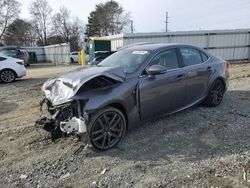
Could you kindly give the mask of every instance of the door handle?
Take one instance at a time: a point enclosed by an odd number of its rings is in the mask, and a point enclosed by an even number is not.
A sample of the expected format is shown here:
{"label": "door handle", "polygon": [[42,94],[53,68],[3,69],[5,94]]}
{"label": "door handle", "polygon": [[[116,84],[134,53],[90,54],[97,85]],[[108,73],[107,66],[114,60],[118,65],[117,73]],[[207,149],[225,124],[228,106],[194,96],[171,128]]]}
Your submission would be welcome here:
{"label": "door handle", "polygon": [[210,74],[213,70],[212,67],[208,67],[207,70]]}
{"label": "door handle", "polygon": [[190,78],[194,77],[198,75],[197,71],[191,71],[187,73],[187,77]]}
{"label": "door handle", "polygon": [[178,81],[184,79],[184,75],[182,74],[181,74],[177,76],[176,80]]}

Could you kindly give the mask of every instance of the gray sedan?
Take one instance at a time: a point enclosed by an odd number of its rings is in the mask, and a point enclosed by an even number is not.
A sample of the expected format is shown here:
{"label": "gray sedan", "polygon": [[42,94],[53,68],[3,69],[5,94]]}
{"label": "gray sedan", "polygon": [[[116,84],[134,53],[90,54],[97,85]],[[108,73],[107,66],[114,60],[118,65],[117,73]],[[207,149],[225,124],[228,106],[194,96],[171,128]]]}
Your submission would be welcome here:
{"label": "gray sedan", "polygon": [[52,114],[51,118],[44,117],[38,120],[37,124],[47,130],[51,131],[54,138],[58,136],[72,134],[80,136],[87,134],[89,141],[93,147],[99,150],[106,150],[116,146],[125,134],[126,130],[144,121],[152,118],[159,117],[177,112],[198,104],[203,102],[206,106],[213,107],[218,105],[222,102],[223,96],[228,86],[229,68],[229,64],[225,61],[212,55],[200,48],[191,45],[173,44],[141,44],[123,49],[105,59],[97,66],[95,66],[68,73],[62,76],[48,80],[42,87],[45,97],[41,103],[41,107],[45,103],[49,112]]}

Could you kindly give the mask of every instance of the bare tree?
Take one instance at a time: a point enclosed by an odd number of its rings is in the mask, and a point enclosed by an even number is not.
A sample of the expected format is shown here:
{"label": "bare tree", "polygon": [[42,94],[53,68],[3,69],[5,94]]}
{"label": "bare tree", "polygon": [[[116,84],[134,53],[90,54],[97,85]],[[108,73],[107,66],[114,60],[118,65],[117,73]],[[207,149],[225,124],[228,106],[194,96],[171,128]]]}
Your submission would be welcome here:
{"label": "bare tree", "polygon": [[0,41],[1,41],[6,31],[6,30],[10,23],[18,17],[20,12],[20,3],[15,0],[0,0]]}
{"label": "bare tree", "polygon": [[84,30],[83,23],[78,17],[74,17],[76,18],[73,18],[71,26],[71,34],[70,41],[71,49],[72,51],[76,51],[80,49],[81,43],[81,41],[84,41]]}
{"label": "bare tree", "polygon": [[54,15],[52,20],[53,26],[54,31],[59,35],[67,42],[69,42],[71,33],[71,28],[72,24],[70,18],[70,11],[65,7],[61,7],[59,12]]}
{"label": "bare tree", "polygon": [[30,42],[30,46],[36,46],[37,44],[37,33],[35,25],[32,20],[28,20],[30,21],[26,21],[30,24],[27,30],[27,34]]}
{"label": "bare tree", "polygon": [[47,0],[36,0],[30,4],[29,10],[32,17],[33,22],[34,22],[37,33],[38,36],[40,41],[41,41],[43,46],[47,45],[47,41],[48,33],[50,28],[49,25],[51,21],[51,17],[52,9],[48,3]]}
{"label": "bare tree", "polygon": [[81,20],[77,17],[73,19],[72,19],[70,15],[70,11],[65,7],[61,7],[59,12],[54,15],[52,20],[53,26],[53,30],[56,35],[53,37],[56,37],[58,41],[59,37],[65,42],[69,42],[71,46],[71,50],[79,50],[79,44],[82,36],[84,32],[83,29],[83,24]]}

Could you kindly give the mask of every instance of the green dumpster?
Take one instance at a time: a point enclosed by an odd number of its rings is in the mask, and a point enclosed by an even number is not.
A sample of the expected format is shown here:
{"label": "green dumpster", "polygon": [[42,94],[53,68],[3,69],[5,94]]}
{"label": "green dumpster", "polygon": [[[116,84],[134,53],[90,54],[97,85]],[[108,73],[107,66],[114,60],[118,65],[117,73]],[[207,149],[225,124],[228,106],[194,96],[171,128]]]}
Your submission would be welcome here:
{"label": "green dumpster", "polygon": [[91,37],[92,38],[89,38],[87,45],[87,49],[88,49],[87,51],[89,55],[89,62],[93,61],[96,56],[95,52],[104,51],[111,51],[111,41],[108,39],[99,38],[95,38]]}

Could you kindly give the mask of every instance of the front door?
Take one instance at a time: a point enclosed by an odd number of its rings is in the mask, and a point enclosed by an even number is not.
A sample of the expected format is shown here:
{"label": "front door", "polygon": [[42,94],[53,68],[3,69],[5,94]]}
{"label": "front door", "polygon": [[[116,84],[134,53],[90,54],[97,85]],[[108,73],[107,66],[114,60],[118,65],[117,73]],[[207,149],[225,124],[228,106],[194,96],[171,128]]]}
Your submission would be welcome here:
{"label": "front door", "polygon": [[157,54],[149,64],[148,66],[156,64],[166,66],[167,70],[166,72],[158,75],[156,75],[152,78],[145,74],[139,78],[140,101],[140,105],[141,119],[146,119],[155,116],[170,113],[175,111],[179,109],[183,106],[185,102],[186,88],[186,83],[185,79],[186,77],[181,67],[180,69],[177,57],[176,49],[166,49]]}

